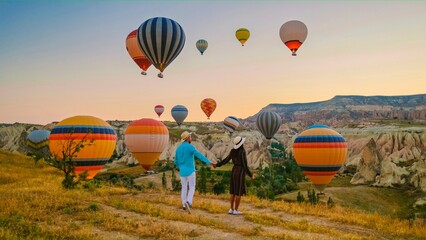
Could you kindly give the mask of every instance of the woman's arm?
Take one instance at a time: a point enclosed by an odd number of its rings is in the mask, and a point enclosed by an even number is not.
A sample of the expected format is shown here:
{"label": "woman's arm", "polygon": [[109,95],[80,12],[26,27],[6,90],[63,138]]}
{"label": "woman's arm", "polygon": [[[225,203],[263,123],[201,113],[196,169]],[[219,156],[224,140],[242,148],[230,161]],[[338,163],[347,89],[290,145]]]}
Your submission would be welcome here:
{"label": "woman's arm", "polygon": [[246,153],[244,149],[241,154],[241,159],[243,167],[245,171],[250,178],[252,178],[252,174],[249,169],[248,166],[246,157]]}
{"label": "woman's arm", "polygon": [[227,157],[216,164],[216,167],[218,167],[222,166],[227,163],[232,159],[231,152],[232,154],[232,150],[231,150]]}

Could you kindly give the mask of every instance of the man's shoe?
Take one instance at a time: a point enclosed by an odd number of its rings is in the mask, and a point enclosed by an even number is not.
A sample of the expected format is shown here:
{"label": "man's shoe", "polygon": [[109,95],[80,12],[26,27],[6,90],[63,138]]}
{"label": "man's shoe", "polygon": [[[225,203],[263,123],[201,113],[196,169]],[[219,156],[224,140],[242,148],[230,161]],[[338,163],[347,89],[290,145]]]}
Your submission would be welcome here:
{"label": "man's shoe", "polygon": [[228,214],[233,214],[234,210],[233,209],[229,209]]}
{"label": "man's shoe", "polygon": [[185,204],[186,210],[187,210],[190,215],[191,213],[191,203],[190,205],[187,201]]}

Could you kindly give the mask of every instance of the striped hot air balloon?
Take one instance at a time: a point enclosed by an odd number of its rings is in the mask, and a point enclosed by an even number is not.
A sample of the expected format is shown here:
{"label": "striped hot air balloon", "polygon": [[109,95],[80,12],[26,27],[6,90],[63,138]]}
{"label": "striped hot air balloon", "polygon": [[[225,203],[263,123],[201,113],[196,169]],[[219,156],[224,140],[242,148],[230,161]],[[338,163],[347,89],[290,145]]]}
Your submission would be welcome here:
{"label": "striped hot air balloon", "polygon": [[257,127],[260,131],[265,137],[268,140],[272,138],[279,129],[282,123],[281,117],[276,113],[274,112],[264,111],[266,112],[261,112],[258,116],[256,122]]}
{"label": "striped hot air balloon", "polygon": [[317,124],[310,127],[297,136],[294,142],[293,147],[294,156],[297,163],[304,173],[319,191],[324,190],[325,186],[330,183],[335,174],[337,173],[346,159],[347,153],[347,144],[344,138],[337,132],[324,125]]}
{"label": "striped hot air balloon", "polygon": [[161,116],[161,115],[164,111],[164,106],[162,105],[156,105],[154,108],[154,110],[159,117]]}
{"label": "striped hot air balloon", "polygon": [[225,118],[223,123],[225,127],[225,128],[230,134],[231,135],[240,124],[239,120],[235,117],[231,116],[229,116]]}
{"label": "striped hot air balloon", "polygon": [[289,48],[292,53],[293,56],[297,56],[296,52],[305,41],[306,40],[308,31],[306,25],[302,22],[296,20],[292,20],[285,23],[281,26],[280,31],[280,37],[283,43]]}
{"label": "striped hot air balloon", "polygon": [[146,76],[146,73],[147,69],[151,66],[151,62],[150,61],[143,53],[138,46],[137,37],[138,30],[134,30],[127,36],[126,41],[126,48],[130,56],[134,61],[142,70],[141,74]]}
{"label": "striped hot air balloon", "polygon": [[209,120],[211,115],[215,110],[217,105],[215,100],[210,98],[206,98],[201,101],[201,108],[208,118]]}
{"label": "striped hot air balloon", "polygon": [[179,126],[181,125],[187,116],[188,115],[188,111],[186,107],[182,105],[177,105],[172,108],[171,113],[172,116],[178,125]]}
{"label": "striped hot air balloon", "polygon": [[169,138],[169,132],[166,126],[161,122],[153,119],[147,118],[143,118],[141,119],[130,123],[125,132],[125,143],[127,147],[131,152],[133,156],[137,159],[140,164],[144,169],[149,170],[155,162],[159,157],[168,144]]}
{"label": "striped hot air balloon", "polygon": [[237,39],[242,45],[243,47],[245,43],[249,38],[250,36],[250,33],[248,29],[244,28],[239,28],[236,32],[235,34]]}
{"label": "striped hot air balloon", "polygon": [[48,151],[48,144],[50,133],[50,131],[46,130],[33,130],[27,137],[26,142],[27,146],[31,148],[31,150],[36,151],[41,151],[45,150]]}
{"label": "striped hot air balloon", "polygon": [[109,160],[115,149],[116,143],[116,134],[112,127],[106,122],[96,117],[90,116],[75,116],[63,120],[56,125],[52,130],[49,139],[49,146],[52,156],[59,158],[63,158],[63,151],[66,152],[73,149],[77,143],[81,142],[82,140],[93,141],[93,143],[85,145],[80,151],[76,152],[72,160],[75,161],[75,173],[77,176],[84,171],[88,171],[88,175],[87,179],[92,179],[104,166]]}
{"label": "striped hot air balloon", "polygon": [[196,43],[196,47],[199,51],[201,54],[202,56],[203,54],[206,50],[208,47],[208,42],[206,40],[202,39],[198,40]]}
{"label": "striped hot air balloon", "polygon": [[160,72],[157,76],[161,78],[163,77],[162,73],[167,67],[179,54],[183,48],[185,43],[185,34],[183,28],[178,23],[171,19],[163,17],[154,17],[143,22],[138,29],[138,43],[142,51],[150,61]]}

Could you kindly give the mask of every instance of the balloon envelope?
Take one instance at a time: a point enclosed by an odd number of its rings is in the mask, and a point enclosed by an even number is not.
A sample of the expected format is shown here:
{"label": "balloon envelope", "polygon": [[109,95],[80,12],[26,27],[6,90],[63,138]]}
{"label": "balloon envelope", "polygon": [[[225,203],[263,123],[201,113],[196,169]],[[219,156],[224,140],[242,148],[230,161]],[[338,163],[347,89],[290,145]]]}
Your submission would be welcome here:
{"label": "balloon envelope", "polygon": [[148,118],[144,118],[130,123],[125,132],[125,143],[127,147],[131,152],[133,156],[137,159],[140,164],[144,169],[149,170],[155,162],[159,157],[168,144],[169,138],[169,132],[166,126],[162,122],[152,119]]}
{"label": "balloon envelope", "polygon": [[138,30],[135,30],[130,33],[129,34],[126,39],[126,48],[130,56],[139,67],[143,70],[142,73],[143,75],[147,74],[144,72],[151,66],[151,62],[149,60],[143,53],[140,49],[138,45],[137,38],[137,34]]}
{"label": "balloon envelope", "polygon": [[243,47],[245,43],[249,38],[250,36],[250,33],[248,29],[244,28],[239,28],[236,32],[235,34],[237,39],[242,45]]}
{"label": "balloon envelope", "polygon": [[201,108],[208,118],[209,119],[211,115],[215,110],[217,105],[215,100],[210,98],[206,98],[201,101]]}
{"label": "balloon envelope", "polygon": [[206,50],[208,47],[208,42],[206,40],[202,39],[198,40],[196,43],[196,47],[199,51],[201,54],[202,56],[203,54]]}
{"label": "balloon envelope", "polygon": [[154,108],[154,110],[160,118],[161,115],[164,111],[164,106],[160,105],[156,105]]}
{"label": "balloon envelope", "polygon": [[297,136],[294,142],[293,147],[294,156],[297,163],[305,174],[318,190],[322,191],[328,183],[329,184],[334,176],[339,170],[346,159],[347,153],[347,144],[344,138],[337,132],[331,129],[327,126],[318,124],[310,127]]}
{"label": "balloon envelope", "polygon": [[178,23],[171,19],[163,17],[155,17],[150,19],[149,19],[142,23],[139,28],[137,37],[139,46],[142,51],[156,68],[162,72],[166,69],[169,64],[177,57],[183,48],[185,43],[185,34],[183,28]]}
{"label": "balloon envelope", "polygon": [[76,152],[73,161],[75,161],[75,173],[77,176],[81,173],[87,170],[89,175],[88,175],[87,179],[92,179],[103,167],[109,160],[115,149],[116,143],[116,134],[112,127],[106,122],[101,119],[91,116],[75,116],[63,120],[56,125],[52,130],[49,139],[49,146],[51,154],[55,157],[63,158],[63,151],[67,152],[70,148],[66,146],[75,145],[85,139],[89,142],[93,140],[92,144],[86,144],[80,151]]}
{"label": "balloon envelope", "polygon": [[296,56],[296,52],[305,41],[306,40],[308,31],[306,25],[302,22],[296,20],[292,20],[285,23],[281,26],[280,31],[280,37],[282,41],[291,51],[293,56]]}
{"label": "balloon envelope", "polygon": [[32,150],[41,150],[45,148],[49,149],[48,148],[48,142],[50,134],[50,131],[46,130],[34,130],[27,136],[26,143]]}
{"label": "balloon envelope", "polygon": [[266,139],[270,140],[279,129],[282,123],[281,117],[276,113],[274,112],[264,111],[266,112],[262,112],[258,115],[256,123],[257,127],[260,131],[265,137]]}
{"label": "balloon envelope", "polygon": [[177,105],[172,108],[171,113],[172,116],[178,125],[179,126],[181,125],[187,116],[188,115],[188,111],[186,107],[182,105]]}
{"label": "balloon envelope", "polygon": [[231,116],[229,116],[225,118],[223,123],[225,127],[225,129],[229,131],[229,132],[231,135],[240,124],[239,120],[235,117]]}

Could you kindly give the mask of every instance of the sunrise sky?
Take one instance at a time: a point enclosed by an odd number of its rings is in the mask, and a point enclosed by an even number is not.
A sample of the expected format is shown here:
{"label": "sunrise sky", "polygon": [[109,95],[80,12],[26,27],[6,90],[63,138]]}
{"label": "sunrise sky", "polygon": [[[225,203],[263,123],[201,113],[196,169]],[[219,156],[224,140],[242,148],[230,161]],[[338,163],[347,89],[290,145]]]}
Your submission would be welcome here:
{"label": "sunrise sky", "polygon": [[[218,105],[210,121],[221,121],[228,115],[244,118],[253,115],[270,103],[296,103],[328,100],[336,95],[405,95],[426,93],[426,1],[169,1],[2,1],[0,7],[0,123],[20,122],[45,124],[76,115],[91,115],[107,120],[132,120],[148,117],[158,119],[154,111],[155,104],[162,104],[166,108],[161,120],[173,120],[169,111],[175,105],[185,105],[190,112],[186,121],[208,121],[200,107],[201,100],[208,97],[215,99]],[[163,79],[157,78],[158,70],[151,66],[147,76],[140,75],[140,70],[127,53],[125,46],[125,40],[128,34],[146,20],[159,15],[176,20],[183,28],[186,35],[186,44],[179,56],[165,70]],[[298,53],[298,57],[292,57],[290,52],[280,40],[279,31],[282,24],[290,20],[304,21],[308,29],[308,36]],[[235,37],[235,31],[241,27],[249,28],[251,36],[243,48]],[[210,45],[202,57],[194,44],[199,39],[206,39]]]}

